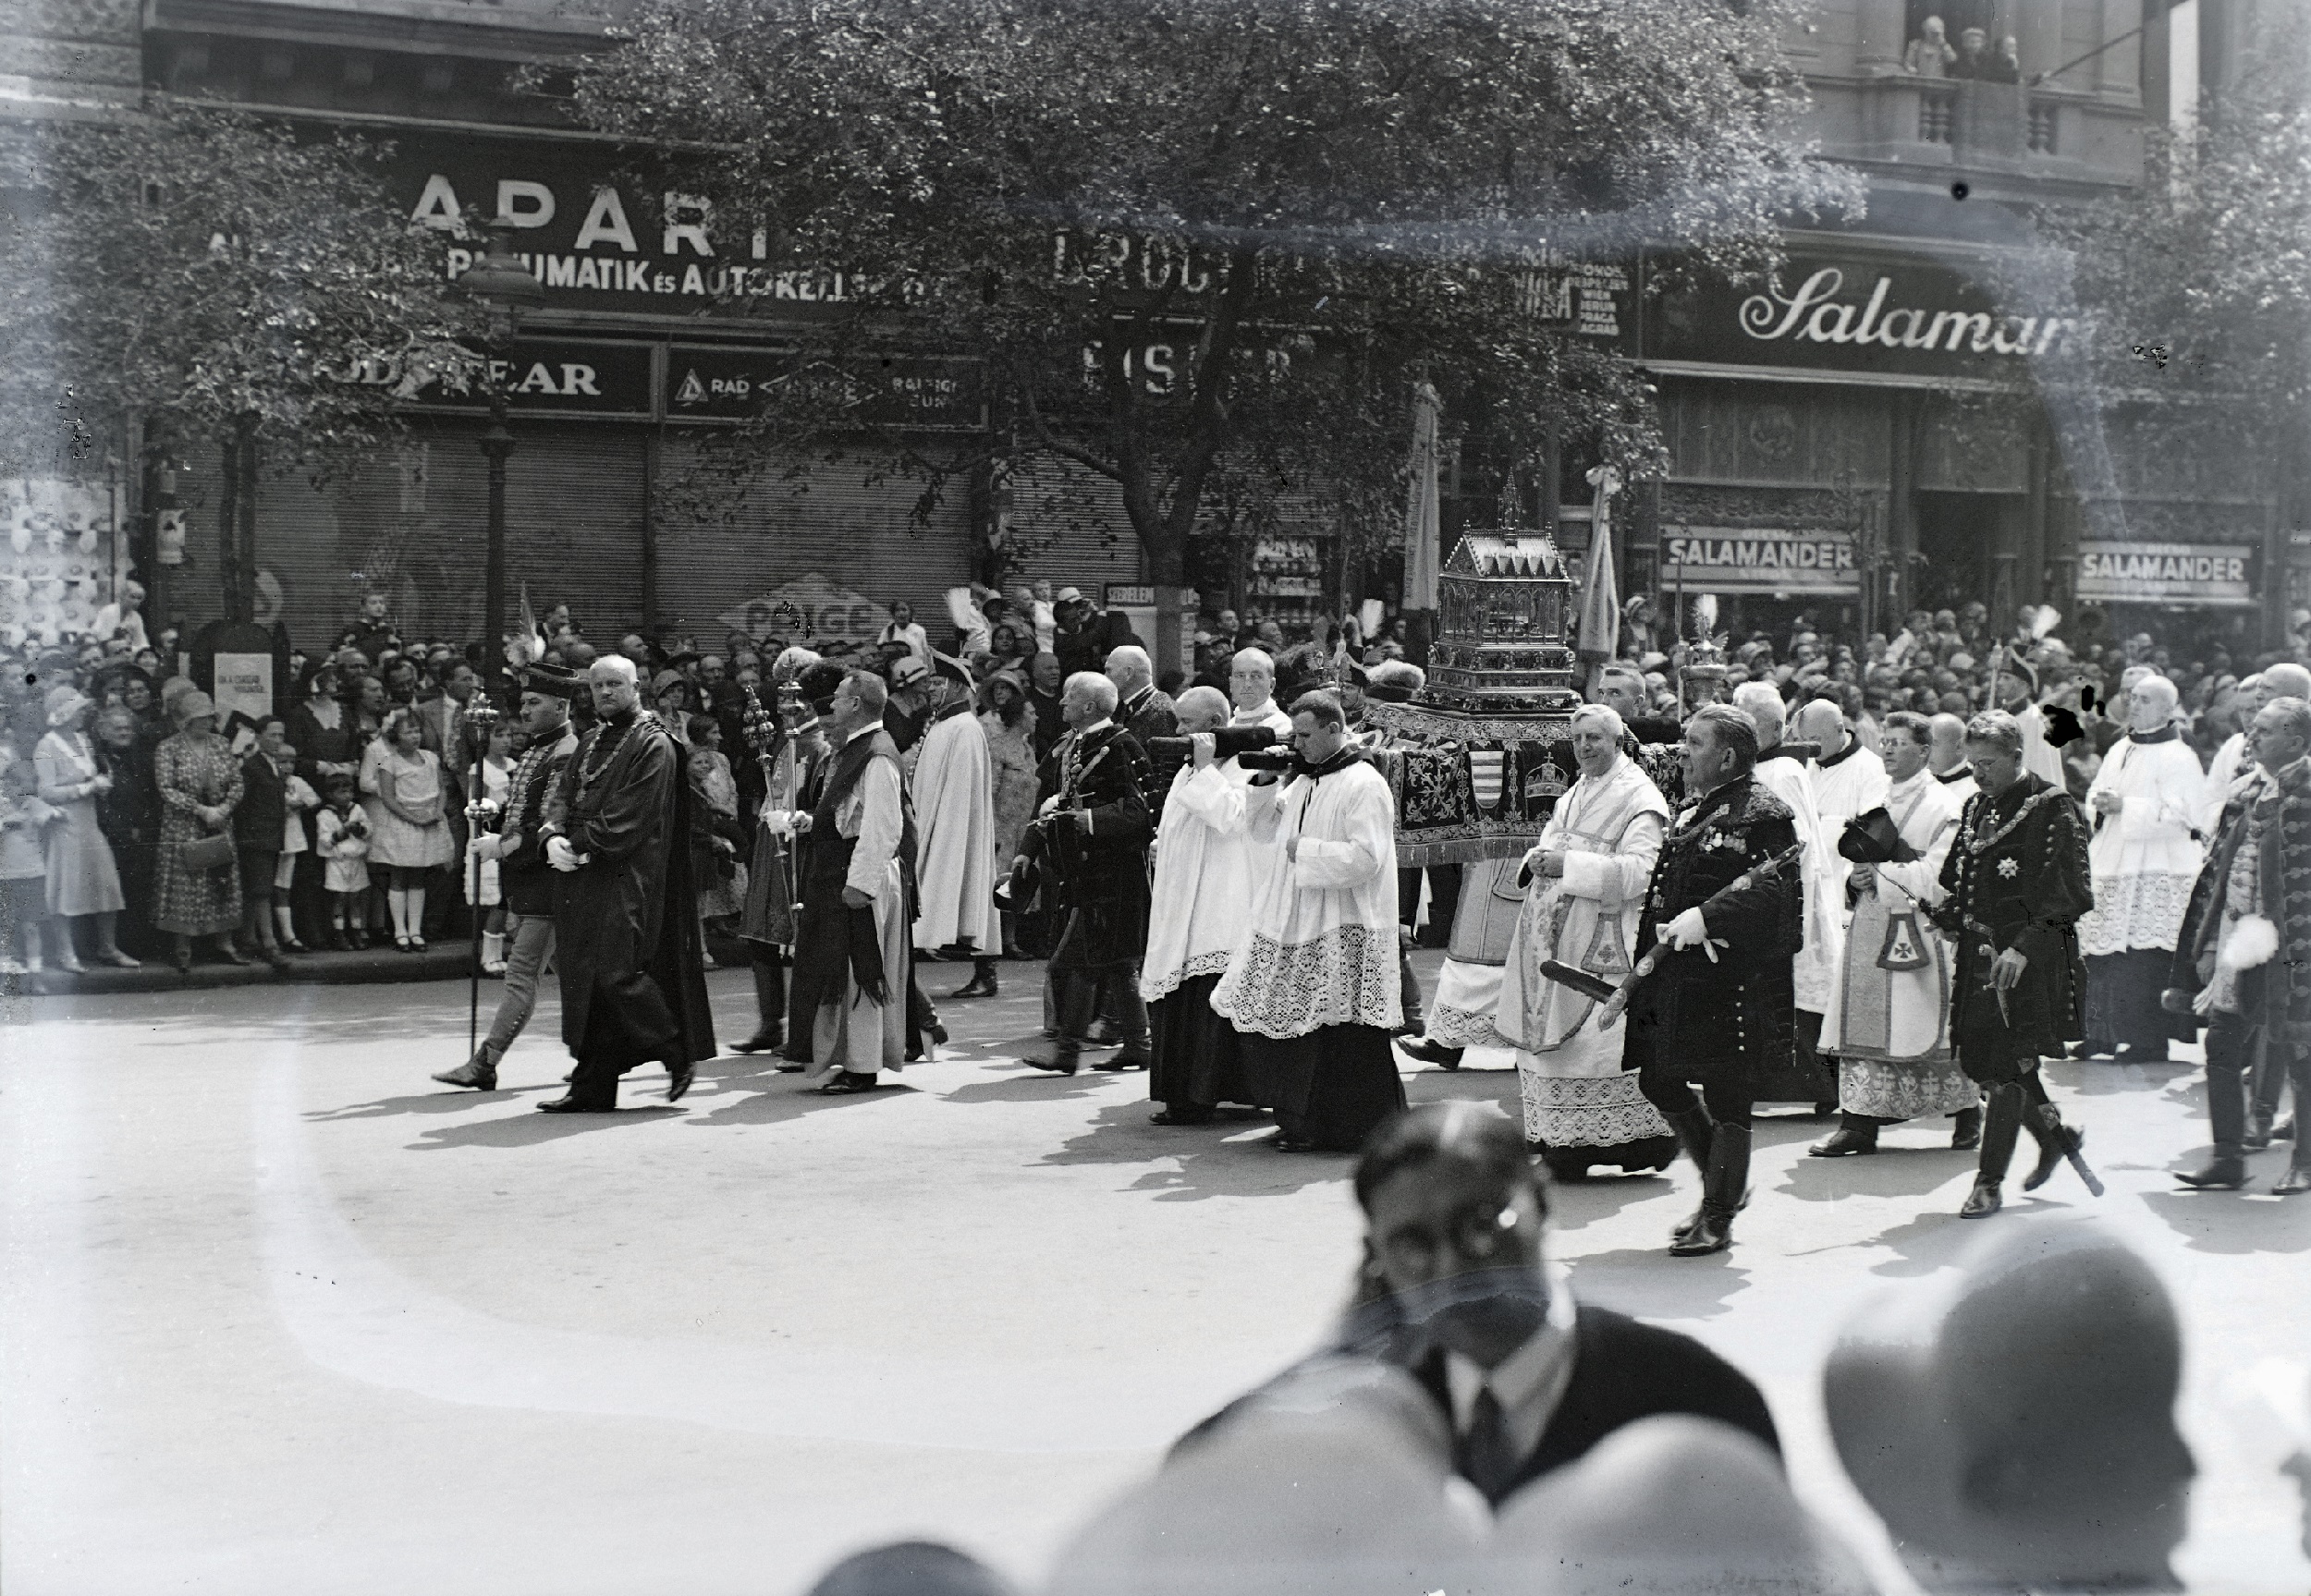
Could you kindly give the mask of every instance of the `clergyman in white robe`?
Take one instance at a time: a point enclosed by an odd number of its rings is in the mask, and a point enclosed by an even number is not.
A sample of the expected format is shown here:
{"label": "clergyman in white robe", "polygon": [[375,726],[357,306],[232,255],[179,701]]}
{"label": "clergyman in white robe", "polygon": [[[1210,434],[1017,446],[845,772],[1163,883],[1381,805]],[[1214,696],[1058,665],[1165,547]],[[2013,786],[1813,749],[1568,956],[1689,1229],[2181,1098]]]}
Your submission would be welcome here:
{"label": "clergyman in white robe", "polygon": [[1140,992],[1148,1007],[1152,1054],[1150,1098],[1166,1105],[1156,1123],[1188,1124],[1205,1122],[1220,1102],[1246,1100],[1238,1066],[1238,1033],[1210,1007],[1213,993],[1250,932],[1253,897],[1246,800],[1249,774],[1232,759],[1199,764],[1192,761],[1175,774],[1157,827],[1148,939],[1140,971]]}
{"label": "clergyman in white robe", "polygon": [[943,708],[923,737],[911,784],[918,835],[918,917],[911,936],[917,949],[936,950],[956,946],[980,956],[993,956],[1001,947],[1000,919],[993,901],[996,848],[990,756],[985,734],[964,699]]}
{"label": "clergyman in white robe", "polygon": [[2077,923],[2087,970],[2085,1025],[2090,1054],[2116,1054],[2123,1062],[2165,1062],[2170,1020],[2159,1005],[2166,972],[2205,852],[2196,831],[2205,778],[2195,756],[2171,719],[2177,694],[2171,681],[2153,675],[2134,686],[2128,712],[2134,729],[2106,753],[2088,793],[2089,855],[2094,907]]}
{"label": "clergyman in white robe", "polygon": [[[1530,889],[1511,936],[1494,1026],[1516,1049],[1525,1139],[1556,1169],[1571,1175],[1593,1163],[1616,1163],[1628,1172],[1669,1166],[1679,1151],[1671,1129],[1638,1090],[1636,1074],[1621,1070],[1625,1033],[1596,1031],[1594,999],[1541,975],[1542,962],[1553,959],[1619,983],[1632,967],[1638,915],[1660,847],[1669,807],[1636,762],[1613,747],[1600,774],[1581,775],[1559,800],[1536,844],[1520,866],[1531,871]],[[1611,742],[1620,741],[1619,717],[1594,706],[1574,714],[1576,732],[1586,715],[1611,716]],[[1563,855],[1562,875],[1547,877],[1544,861],[1552,854]]]}

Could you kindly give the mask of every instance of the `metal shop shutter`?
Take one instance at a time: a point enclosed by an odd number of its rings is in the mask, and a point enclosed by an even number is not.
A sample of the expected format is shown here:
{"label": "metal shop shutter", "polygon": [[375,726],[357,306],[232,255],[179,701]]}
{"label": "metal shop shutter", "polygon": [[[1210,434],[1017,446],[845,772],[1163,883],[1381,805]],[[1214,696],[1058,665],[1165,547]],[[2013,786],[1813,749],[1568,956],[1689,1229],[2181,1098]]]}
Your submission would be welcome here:
{"label": "metal shop shutter", "polygon": [[[317,485],[302,475],[267,481],[259,493],[258,564],[278,580],[291,638],[311,652],[348,627],[370,587],[384,586],[405,639],[469,641],[481,632],[486,514],[486,463],[478,447],[481,424],[423,426],[397,447]],[[567,602],[588,636],[605,646],[642,619],[640,565],[644,476],[641,430],[562,423],[515,427],[517,444],[507,462],[507,620],[526,581],[536,610]],[[189,542],[203,569],[190,583],[199,613],[215,614],[219,604],[215,569],[216,461],[195,463]]]}
{"label": "metal shop shutter", "polygon": [[1048,580],[1055,591],[1073,585],[1095,601],[1105,584],[1141,584],[1146,580],[1141,543],[1124,511],[1119,485],[1067,460],[1042,455],[1015,462],[1009,479],[1010,504],[1004,521],[1017,552],[1016,567],[1027,582]]}
{"label": "metal shop shutter", "polygon": [[668,636],[689,634],[702,649],[719,650],[728,632],[742,631],[756,639],[845,640],[865,647],[887,621],[886,604],[897,599],[909,603],[938,648],[954,640],[943,594],[970,579],[970,512],[965,484],[954,481],[925,523],[913,515],[924,484],[881,461],[850,458],[833,465],[818,462],[791,481],[775,458],[741,482],[720,476],[694,436],[671,432],[665,440],[659,460],[659,610]]}

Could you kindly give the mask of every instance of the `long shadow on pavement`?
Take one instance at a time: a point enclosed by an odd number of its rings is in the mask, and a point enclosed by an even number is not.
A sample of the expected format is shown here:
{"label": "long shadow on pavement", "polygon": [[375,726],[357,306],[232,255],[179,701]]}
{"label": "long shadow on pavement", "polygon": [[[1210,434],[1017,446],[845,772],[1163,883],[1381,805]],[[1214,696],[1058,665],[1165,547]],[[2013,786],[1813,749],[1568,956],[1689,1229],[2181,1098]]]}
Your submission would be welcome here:
{"label": "long shadow on pavement", "polygon": [[1943,1148],[1883,1149],[1877,1154],[1830,1159],[1801,1158],[1792,1164],[1788,1178],[1773,1189],[1805,1201],[1833,1201],[1849,1196],[1918,1197],[1930,1193],[1975,1166],[1976,1153]]}
{"label": "long shadow on pavement", "polygon": [[1581,1298],[1647,1319],[1706,1319],[1728,1312],[1731,1298],[1750,1285],[1750,1273],[1739,1263],[1739,1224],[1733,1250],[1688,1260],[1668,1257],[1666,1234],[1660,1248],[1620,1249],[1565,1259],[1572,1284]]}
{"label": "long shadow on pavement", "polygon": [[457,1147],[511,1149],[533,1146],[576,1135],[658,1121],[685,1112],[678,1105],[644,1105],[605,1114],[545,1115],[533,1112],[422,1132],[419,1140],[407,1145],[408,1151],[435,1151]]}
{"label": "long shadow on pavement", "polygon": [[728,1105],[692,1115],[688,1123],[696,1127],[716,1127],[736,1125],[773,1125],[789,1122],[806,1115],[909,1095],[920,1090],[909,1084],[886,1080],[873,1092],[824,1095],[806,1076],[773,1078],[791,1081],[783,1090],[769,1087],[740,1095]]}
{"label": "long shadow on pavement", "polygon": [[1579,1181],[1555,1181],[1550,1188],[1549,1230],[1555,1235],[1575,1234],[1591,1224],[1611,1217],[1632,1203],[1644,1201],[1673,1189],[1672,1180],[1662,1173],[1594,1176]]}
{"label": "long shadow on pavement", "polygon": [[2305,1199],[2274,1198],[2268,1195],[2268,1184],[2283,1171],[2283,1164],[2262,1171],[2244,1192],[2201,1192],[2182,1190],[2145,1193],[2145,1207],[2181,1235],[2191,1250],[2215,1254],[2299,1253],[2311,1249],[2311,1207]]}
{"label": "long shadow on pavement", "polygon": [[[1091,1131],[1070,1139],[1037,1162],[1043,1165],[1177,1163],[1177,1168],[1148,1168],[1129,1189],[1158,1192],[1157,1201],[1192,1201],[1217,1196],[1281,1196],[1346,1178],[1352,1164],[1347,1154],[1280,1154],[1266,1144],[1267,1120],[1258,1114],[1229,1115],[1204,1127],[1157,1127],[1147,1122],[1156,1104],[1143,1101],[1103,1107]],[[1253,1130],[1260,1133],[1258,1139],[1241,1139]]]}

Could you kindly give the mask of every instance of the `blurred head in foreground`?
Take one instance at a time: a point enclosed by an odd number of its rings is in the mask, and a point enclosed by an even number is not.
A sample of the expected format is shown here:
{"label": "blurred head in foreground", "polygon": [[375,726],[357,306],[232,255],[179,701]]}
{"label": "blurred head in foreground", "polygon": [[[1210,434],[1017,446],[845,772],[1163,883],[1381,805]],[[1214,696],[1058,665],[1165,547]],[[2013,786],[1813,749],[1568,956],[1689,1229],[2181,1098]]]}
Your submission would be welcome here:
{"label": "blurred head in foreground", "polygon": [[2169,1560],[2184,1533],[2194,1460],[2174,1422],[2181,1363],[2179,1323],[2165,1286],[2137,1255],[2091,1223],[2042,1224],[1993,1235],[1963,1255],[1954,1281],[1867,1304],[1848,1323],[1824,1371],[1825,1407],[1844,1468],[1881,1518],[1913,1574],[1929,1591],[2020,1585],[2037,1588],[2178,1589]]}

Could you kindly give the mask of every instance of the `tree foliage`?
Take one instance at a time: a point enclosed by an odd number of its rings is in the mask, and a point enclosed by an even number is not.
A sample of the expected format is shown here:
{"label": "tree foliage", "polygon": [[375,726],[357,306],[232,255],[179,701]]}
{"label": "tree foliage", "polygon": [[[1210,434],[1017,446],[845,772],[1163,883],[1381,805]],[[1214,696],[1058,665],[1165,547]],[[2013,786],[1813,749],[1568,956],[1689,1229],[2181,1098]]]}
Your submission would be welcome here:
{"label": "tree foliage", "polygon": [[[1627,258],[1643,240],[1675,238],[1701,263],[1739,272],[1770,263],[1780,217],[1858,196],[1851,178],[1813,163],[1791,131],[1804,90],[1781,52],[1782,6],[1669,0],[651,0],[617,48],[580,70],[575,104],[594,127],[690,150],[690,183],[712,201],[734,241],[762,225],[777,264],[852,274],[880,286],[803,339],[813,359],[935,339],[986,361],[997,403],[998,454],[1051,453],[1112,485],[1160,583],[1180,580],[1188,535],[1219,506],[1252,518],[1287,496],[1333,493],[1345,519],[1371,519],[1398,490],[1413,376],[1429,374],[1455,417],[1518,458],[1553,428],[1638,476],[1658,464],[1644,384],[1615,356],[1552,317],[1547,274],[1581,260]],[[780,403],[763,429],[792,443],[843,417],[813,413],[808,398]]]}
{"label": "tree foliage", "polygon": [[399,425],[397,404],[410,384],[348,380],[360,372],[439,373],[470,359],[459,343],[471,313],[445,291],[442,238],[407,226],[376,171],[381,150],[349,137],[312,140],[224,109],[158,100],[139,116],[29,126],[8,150],[6,181],[12,201],[0,240],[0,335],[11,356],[0,376],[0,405],[14,470],[71,464],[55,447],[62,408],[92,419],[135,414],[173,447],[253,434],[276,463],[317,460],[379,443]]}

